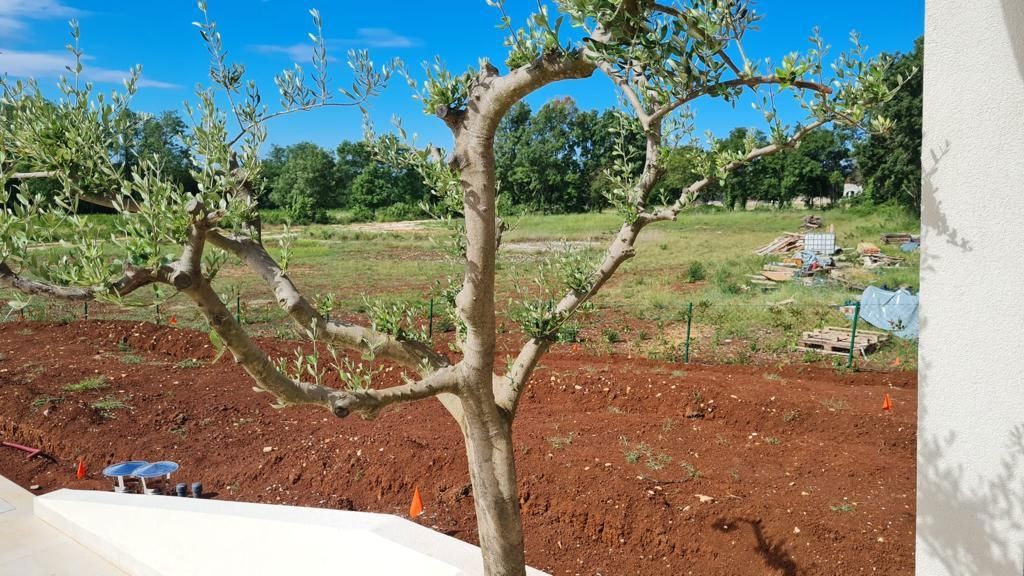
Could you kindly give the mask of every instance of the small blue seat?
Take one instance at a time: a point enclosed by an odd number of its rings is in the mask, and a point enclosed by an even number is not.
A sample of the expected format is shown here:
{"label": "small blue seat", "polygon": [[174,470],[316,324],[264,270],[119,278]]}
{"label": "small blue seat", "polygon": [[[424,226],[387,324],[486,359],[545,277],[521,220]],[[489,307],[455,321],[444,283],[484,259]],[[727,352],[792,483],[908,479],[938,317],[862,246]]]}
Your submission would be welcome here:
{"label": "small blue seat", "polygon": [[140,469],[149,465],[148,461],[127,461],[107,466],[102,472],[103,475],[110,478],[117,478],[117,485],[114,492],[122,493],[127,492],[124,482],[124,478],[132,476]]}

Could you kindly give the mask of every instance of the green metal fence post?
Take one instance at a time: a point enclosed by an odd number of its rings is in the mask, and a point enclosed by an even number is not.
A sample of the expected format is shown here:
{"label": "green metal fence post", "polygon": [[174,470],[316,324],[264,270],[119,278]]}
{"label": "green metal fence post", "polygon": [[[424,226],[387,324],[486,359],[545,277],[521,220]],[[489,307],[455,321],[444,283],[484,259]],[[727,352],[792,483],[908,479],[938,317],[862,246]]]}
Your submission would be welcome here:
{"label": "green metal fence post", "polygon": [[89,318],[89,312],[88,301],[84,302],[84,320],[88,320]]}
{"label": "green metal fence post", "polygon": [[861,302],[856,302],[854,308],[854,314],[851,332],[851,336],[847,368],[853,367],[857,327],[859,318]]}
{"label": "green metal fence post", "polygon": [[432,339],[433,331],[434,307],[434,300],[432,297],[429,302],[429,311],[428,330],[428,334]]}
{"label": "green metal fence post", "polygon": [[160,307],[158,303],[155,307],[156,319],[156,324],[159,326],[161,322],[160,313]]}
{"label": "green metal fence post", "polygon": [[241,324],[240,301],[240,296],[236,296],[236,321],[240,326]]}
{"label": "green metal fence post", "polygon": [[684,363],[689,363],[690,353],[690,342],[692,321],[693,309],[693,304],[689,302],[688,306],[687,319],[687,326],[685,346],[684,355]]}

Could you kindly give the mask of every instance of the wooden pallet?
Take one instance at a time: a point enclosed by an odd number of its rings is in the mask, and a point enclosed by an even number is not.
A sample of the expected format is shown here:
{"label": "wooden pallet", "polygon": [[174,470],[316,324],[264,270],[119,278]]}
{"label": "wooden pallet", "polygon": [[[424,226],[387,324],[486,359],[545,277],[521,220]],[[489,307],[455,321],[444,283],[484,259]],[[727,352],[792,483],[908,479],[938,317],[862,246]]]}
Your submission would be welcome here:
{"label": "wooden pallet", "polygon": [[881,240],[884,244],[901,244],[914,241],[915,237],[911,234],[907,233],[888,233],[879,235]]}
{"label": "wooden pallet", "polygon": [[[796,350],[817,352],[822,354],[843,355],[849,355],[851,349],[850,328],[827,327],[814,331],[804,332]],[[854,352],[858,352],[863,356],[875,351],[880,344],[888,340],[889,336],[883,332],[864,330],[858,330],[853,347]]]}

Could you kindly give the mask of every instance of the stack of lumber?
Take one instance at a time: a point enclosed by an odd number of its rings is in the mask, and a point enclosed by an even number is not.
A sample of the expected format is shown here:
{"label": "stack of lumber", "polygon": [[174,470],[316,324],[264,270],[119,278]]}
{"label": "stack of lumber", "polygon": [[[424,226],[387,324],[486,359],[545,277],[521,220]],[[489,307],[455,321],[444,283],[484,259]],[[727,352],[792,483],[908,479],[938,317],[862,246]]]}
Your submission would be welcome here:
{"label": "stack of lumber", "polygon": [[880,235],[881,242],[885,244],[904,244],[910,242],[918,242],[920,238],[908,233],[884,233]]}
{"label": "stack of lumber", "polygon": [[802,250],[804,246],[804,235],[797,233],[788,233],[788,232],[754,251],[755,254],[762,256],[773,254],[790,254]]}
{"label": "stack of lumber", "polygon": [[820,217],[812,215],[807,215],[802,218],[801,224],[802,228],[813,229],[818,228],[822,226],[822,220]]}
{"label": "stack of lumber", "polygon": [[890,267],[895,267],[900,265],[903,261],[903,259],[899,257],[889,256],[880,252],[876,253],[862,253],[861,260],[865,268]]}
{"label": "stack of lumber", "polygon": [[796,278],[806,276],[810,274],[803,270],[799,259],[795,264],[788,260],[786,262],[769,264],[764,265],[761,274],[748,275],[751,283],[768,287],[774,286],[778,283],[790,281]]}
{"label": "stack of lumber", "polygon": [[[850,328],[827,327],[814,331],[804,332],[797,349],[803,351],[811,351],[824,354],[841,355],[848,355],[851,349]],[[863,330],[857,330],[856,339],[852,343],[853,351],[864,356],[868,353],[875,351],[879,345],[889,339],[888,335],[882,332]]]}

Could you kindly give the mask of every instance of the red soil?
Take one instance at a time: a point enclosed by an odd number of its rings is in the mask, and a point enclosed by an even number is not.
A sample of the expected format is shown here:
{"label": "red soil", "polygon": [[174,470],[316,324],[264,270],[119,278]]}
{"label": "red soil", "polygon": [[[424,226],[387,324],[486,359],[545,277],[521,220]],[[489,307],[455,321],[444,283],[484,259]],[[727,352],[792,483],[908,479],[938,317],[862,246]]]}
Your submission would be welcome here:
{"label": "red soil", "polygon": [[[839,373],[825,368],[793,365],[783,367],[680,365],[623,356],[591,356],[559,345],[546,358],[525,395],[515,430],[528,563],[555,574],[735,575],[907,575],[913,572],[915,509],[916,373]],[[214,357],[205,334],[149,324],[81,321],[66,325],[14,322],[0,325],[0,439],[41,447],[52,459],[26,460],[24,453],[0,447],[0,474],[44,492],[64,487],[109,490],[99,471],[107,464],[128,459],[177,460],[182,466],[176,481],[202,481],[215,498],[404,514],[415,486],[421,490],[426,511],[418,521],[470,542],[476,541],[472,496],[459,429],[439,404],[431,400],[390,410],[374,422],[334,418],[326,410],[307,407],[276,410],[267,395],[254,393],[248,376],[228,359],[200,368],[176,367],[181,359]],[[70,393],[61,388],[95,374],[107,377],[105,390]],[[105,417],[89,405],[110,395],[130,405]],[[277,355],[291,357],[295,343],[266,340],[262,344]],[[89,479],[75,480],[75,468],[81,457],[88,463]],[[123,341],[143,363],[125,364]],[[397,368],[386,374],[379,385],[398,383]],[[880,410],[885,392],[893,397],[893,412]]]}

